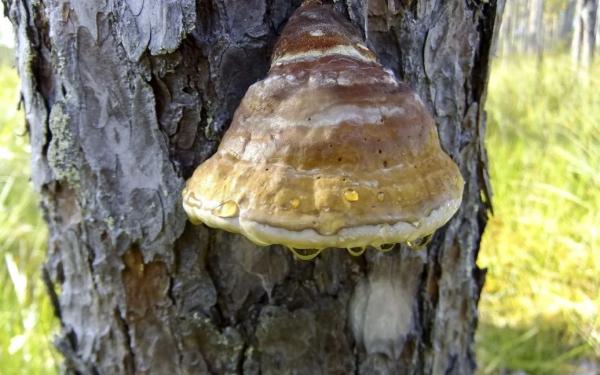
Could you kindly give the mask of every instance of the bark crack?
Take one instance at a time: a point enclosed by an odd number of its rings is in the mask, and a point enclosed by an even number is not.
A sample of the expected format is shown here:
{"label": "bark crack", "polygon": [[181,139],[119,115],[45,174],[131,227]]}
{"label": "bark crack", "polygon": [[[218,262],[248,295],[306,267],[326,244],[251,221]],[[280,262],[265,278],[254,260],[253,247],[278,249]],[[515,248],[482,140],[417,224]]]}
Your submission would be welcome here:
{"label": "bark crack", "polygon": [[53,308],[54,314],[58,319],[60,321],[62,321],[62,313],[58,296],[49,272],[48,269],[48,265],[42,265],[42,279],[45,286],[50,299],[51,304]]}
{"label": "bark crack", "polygon": [[130,327],[127,321],[127,319],[122,316],[120,308],[116,306],[114,313],[116,320],[120,327],[125,339],[126,350],[126,354],[123,360],[123,365],[125,369],[127,369],[128,373],[133,374],[136,372],[136,363],[134,349],[132,339],[130,332]]}

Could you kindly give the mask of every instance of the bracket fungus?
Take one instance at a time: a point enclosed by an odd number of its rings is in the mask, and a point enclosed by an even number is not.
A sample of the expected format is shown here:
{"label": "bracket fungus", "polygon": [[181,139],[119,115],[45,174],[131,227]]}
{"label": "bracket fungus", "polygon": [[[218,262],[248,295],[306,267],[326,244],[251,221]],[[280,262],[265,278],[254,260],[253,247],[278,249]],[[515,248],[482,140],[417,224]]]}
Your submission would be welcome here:
{"label": "bracket fungus", "polygon": [[354,255],[360,255],[368,245],[381,249],[384,244],[401,243],[417,243],[447,222],[460,207],[464,183],[457,166],[441,148],[435,124],[418,95],[381,65],[362,40],[360,31],[329,5],[314,0],[306,2],[292,15],[275,47],[268,76],[248,89],[216,153],[197,168],[183,191],[183,205],[191,221],[242,234],[258,245],[282,244],[290,248],[302,259],[310,259],[327,247],[346,248]]}

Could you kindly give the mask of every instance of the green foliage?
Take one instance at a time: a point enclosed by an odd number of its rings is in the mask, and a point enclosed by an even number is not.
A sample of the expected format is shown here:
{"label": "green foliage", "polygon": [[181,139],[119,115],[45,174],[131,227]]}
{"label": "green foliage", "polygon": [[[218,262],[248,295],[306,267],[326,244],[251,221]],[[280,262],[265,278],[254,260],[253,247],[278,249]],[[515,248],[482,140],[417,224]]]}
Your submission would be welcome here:
{"label": "green foliage", "polygon": [[526,370],[528,374],[558,374],[573,373],[573,364],[583,361],[597,361],[600,357],[600,178],[597,171],[600,166],[600,63],[596,64],[585,80],[572,71],[567,57],[554,56],[546,58],[540,67],[532,57],[514,58],[494,63],[490,82],[487,109],[489,117],[487,145],[490,158],[495,212],[485,233],[479,263],[489,271],[480,306],[481,327],[477,335],[481,373],[494,373],[503,368]]}
{"label": "green foliage", "polygon": [[29,180],[30,173],[28,140],[23,122],[23,112],[18,110],[18,78],[15,70],[4,65],[0,65],[0,263],[0,282],[2,286],[0,293],[0,374],[43,374],[56,372],[56,355],[51,343],[51,333],[57,325],[41,279],[41,267],[45,254],[47,233],[38,204],[38,197],[32,190]]}

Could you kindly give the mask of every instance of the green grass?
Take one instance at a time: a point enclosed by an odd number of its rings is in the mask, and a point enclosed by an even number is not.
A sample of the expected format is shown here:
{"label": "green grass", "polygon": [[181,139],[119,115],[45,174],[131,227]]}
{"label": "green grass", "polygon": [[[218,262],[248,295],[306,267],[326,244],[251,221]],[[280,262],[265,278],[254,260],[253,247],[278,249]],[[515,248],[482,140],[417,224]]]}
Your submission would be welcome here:
{"label": "green grass", "polygon": [[547,57],[539,68],[534,58],[515,58],[494,63],[490,82],[487,109],[489,115],[487,145],[490,158],[495,211],[484,236],[479,264],[490,269],[480,305],[481,326],[477,335],[481,373],[495,373],[502,369],[524,370],[530,374],[572,374],[574,364],[582,361],[597,362],[600,357],[600,185],[600,65],[596,63],[586,81],[573,73],[566,57]]}
{"label": "green grass", "polygon": [[45,254],[47,232],[40,213],[37,196],[32,190],[29,178],[30,173],[28,140],[23,122],[23,114],[18,109],[18,78],[15,70],[4,65],[0,65],[0,282],[2,286],[0,297],[0,374],[44,374],[57,372],[57,357],[51,345],[51,335],[57,324],[53,316],[50,304],[40,277],[40,270]]}
{"label": "green grass", "polygon": [[[479,263],[490,270],[480,306],[481,323],[477,339],[481,373],[497,373],[504,369],[523,370],[530,374],[572,373],[574,364],[581,360],[596,361],[600,358],[600,257],[599,249],[600,215],[600,176],[596,174],[600,166],[600,95],[595,93],[600,85],[600,64],[596,64],[586,85],[571,73],[566,57],[551,57],[538,71],[534,58],[495,63],[490,84],[488,101],[489,127],[487,143],[491,162],[495,215],[490,222],[485,235]],[[29,180],[29,153],[21,113],[17,111],[18,81],[14,70],[0,65],[0,263],[0,280],[3,286],[0,299],[0,374],[36,374],[57,372],[57,357],[50,344],[52,333],[56,326],[40,277],[47,234],[37,206],[38,197],[31,191]]]}

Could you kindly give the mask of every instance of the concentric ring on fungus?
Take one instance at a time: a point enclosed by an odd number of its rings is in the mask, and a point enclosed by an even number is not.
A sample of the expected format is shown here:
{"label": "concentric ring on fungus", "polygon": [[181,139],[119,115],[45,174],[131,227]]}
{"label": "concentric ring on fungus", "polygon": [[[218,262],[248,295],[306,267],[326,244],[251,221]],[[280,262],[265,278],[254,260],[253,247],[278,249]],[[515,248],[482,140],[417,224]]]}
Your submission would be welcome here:
{"label": "concentric ring on fungus", "polygon": [[191,221],[241,234],[260,245],[280,244],[291,248],[298,259],[313,259],[324,248],[347,248],[352,255],[361,255],[366,247],[381,248],[383,244],[405,243],[418,244],[418,239],[427,237],[449,220],[460,207],[464,183],[457,166],[441,148],[435,124],[418,95],[377,62],[375,55],[365,46],[357,29],[329,5],[321,5],[318,0],[303,3],[289,20],[275,48],[268,76],[248,89],[216,153],[196,169],[183,191],[183,205]]}

